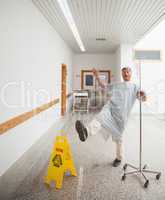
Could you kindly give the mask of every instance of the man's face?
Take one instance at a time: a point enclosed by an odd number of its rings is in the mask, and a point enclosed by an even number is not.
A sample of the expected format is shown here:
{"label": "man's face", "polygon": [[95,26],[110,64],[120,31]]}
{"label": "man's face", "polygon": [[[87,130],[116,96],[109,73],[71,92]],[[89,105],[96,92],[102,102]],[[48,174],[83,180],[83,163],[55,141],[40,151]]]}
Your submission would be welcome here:
{"label": "man's face", "polygon": [[131,71],[129,68],[126,68],[122,70],[122,76],[124,81],[130,81],[131,79],[132,72]]}

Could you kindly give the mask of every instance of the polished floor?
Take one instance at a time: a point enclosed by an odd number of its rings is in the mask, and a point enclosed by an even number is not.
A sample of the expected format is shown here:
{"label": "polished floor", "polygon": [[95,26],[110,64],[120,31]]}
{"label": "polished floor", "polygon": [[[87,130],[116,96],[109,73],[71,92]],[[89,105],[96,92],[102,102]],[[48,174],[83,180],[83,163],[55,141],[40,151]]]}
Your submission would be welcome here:
{"label": "polished floor", "polygon": [[82,119],[86,124],[91,120],[93,116],[92,114],[84,115],[75,114],[77,115],[69,115],[60,123],[64,125],[65,134],[67,135],[71,145],[75,164],[78,175],[77,177],[71,177],[67,174],[64,178],[63,184],[63,188],[60,190],[55,189],[53,182],[50,189],[43,184],[43,177],[46,175],[49,158],[53,145],[55,135],[60,133],[60,128],[59,123],[54,124],[46,134],[18,161],[0,178],[0,199],[3,200],[71,200],[165,200],[165,158],[164,154],[165,150],[165,119],[159,119],[152,116],[147,116],[143,117],[143,163],[148,165],[148,169],[160,170],[162,173],[160,180],[156,180],[155,175],[150,174],[148,175],[150,183],[147,189],[143,189],[144,180],[143,178],[135,175],[128,176],[125,181],[121,181],[121,177],[123,173],[123,164],[127,162],[138,166],[139,160],[139,120],[138,116],[131,116],[126,128],[124,135],[124,157],[122,165],[116,168],[112,167],[112,162],[115,156],[114,151],[114,145],[110,138],[106,143],[102,138],[101,135],[91,137],[84,143],[80,142],[74,129],[74,123],[76,119]]}

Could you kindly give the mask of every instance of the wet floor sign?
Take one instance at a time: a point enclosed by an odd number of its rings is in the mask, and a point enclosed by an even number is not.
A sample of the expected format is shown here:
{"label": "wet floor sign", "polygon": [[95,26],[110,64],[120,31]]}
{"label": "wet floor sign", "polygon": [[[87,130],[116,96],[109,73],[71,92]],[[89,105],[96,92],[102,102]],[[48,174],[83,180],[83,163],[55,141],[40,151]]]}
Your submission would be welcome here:
{"label": "wet floor sign", "polygon": [[71,149],[66,136],[57,136],[56,139],[52,154],[51,155],[50,161],[49,163],[47,175],[45,178],[45,183],[49,185],[51,181],[55,181],[56,185],[56,188],[59,189],[62,187],[63,178],[65,173],[69,170],[72,176],[77,176],[76,170],[74,166],[74,163],[72,157]]}

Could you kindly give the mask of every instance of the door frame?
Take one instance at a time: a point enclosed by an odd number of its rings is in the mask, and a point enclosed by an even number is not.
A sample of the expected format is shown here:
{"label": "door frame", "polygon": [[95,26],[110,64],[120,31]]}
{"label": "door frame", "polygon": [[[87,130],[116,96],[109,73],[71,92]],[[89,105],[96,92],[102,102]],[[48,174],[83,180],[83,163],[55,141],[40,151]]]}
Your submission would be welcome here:
{"label": "door frame", "polygon": [[67,66],[66,64],[62,64],[61,67],[61,116],[64,116],[66,112],[67,104]]}

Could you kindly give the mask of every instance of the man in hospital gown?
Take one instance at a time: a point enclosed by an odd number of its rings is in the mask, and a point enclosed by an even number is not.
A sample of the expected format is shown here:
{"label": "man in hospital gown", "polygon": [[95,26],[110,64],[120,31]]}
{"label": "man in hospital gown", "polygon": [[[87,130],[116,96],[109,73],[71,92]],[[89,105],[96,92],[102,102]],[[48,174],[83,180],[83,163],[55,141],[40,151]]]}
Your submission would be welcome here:
{"label": "man in hospital gown", "polygon": [[94,69],[93,68],[93,72],[101,88],[106,89],[109,97],[109,99],[106,104],[102,109],[100,113],[96,115],[92,121],[85,127],[85,126],[82,121],[77,120],[75,126],[77,132],[81,141],[85,141],[90,135],[94,135],[98,133],[102,134],[103,138],[106,140],[111,136],[112,136],[112,140],[116,143],[116,157],[114,161],[113,162],[113,166],[116,167],[120,165],[122,158],[122,137],[126,123],[128,119],[129,114],[135,102],[136,98],[140,99],[141,97],[142,101],[146,101],[146,96],[144,92],[143,91],[139,91],[138,86],[134,83],[131,82],[131,77],[132,73],[131,68],[127,67],[123,67],[121,71],[122,73],[122,77],[124,81],[122,82],[112,84],[104,85],[99,78],[99,73]]}

